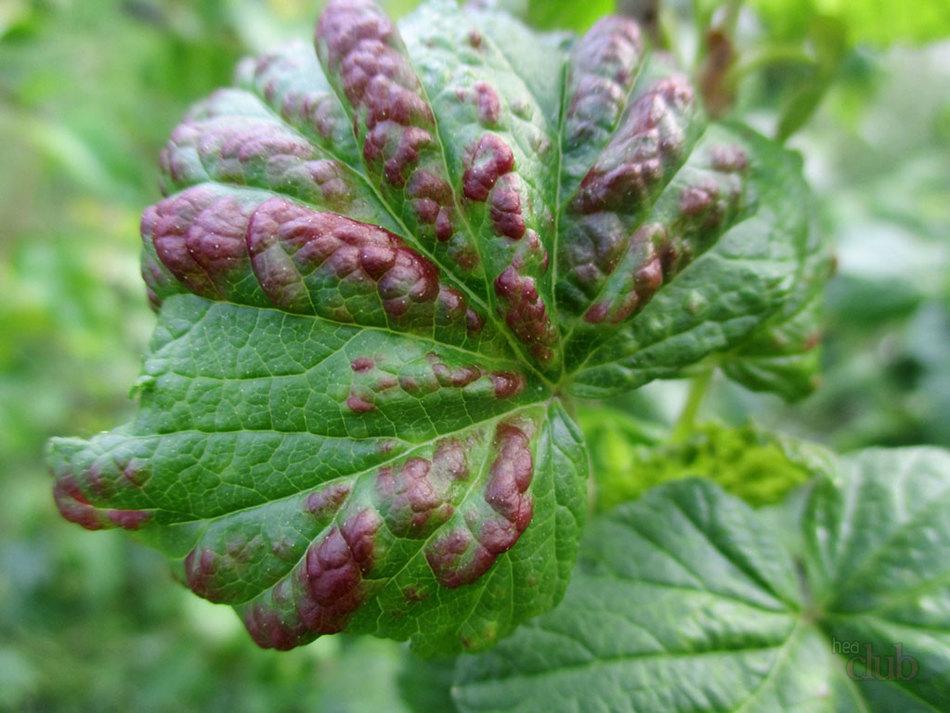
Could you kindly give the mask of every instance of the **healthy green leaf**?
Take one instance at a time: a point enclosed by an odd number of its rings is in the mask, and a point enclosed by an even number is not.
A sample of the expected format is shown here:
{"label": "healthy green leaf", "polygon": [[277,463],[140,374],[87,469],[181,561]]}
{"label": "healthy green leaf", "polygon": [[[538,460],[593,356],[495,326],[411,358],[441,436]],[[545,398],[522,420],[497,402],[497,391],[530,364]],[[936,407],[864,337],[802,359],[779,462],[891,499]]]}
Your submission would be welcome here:
{"label": "healthy green leaf", "polygon": [[49,452],[58,506],[65,517],[89,528],[124,527],[166,553],[184,582],[201,597],[235,606],[258,644],[285,649],[343,629],[412,641],[422,652],[483,648],[559,600],[571,571],[585,506],[587,457],[578,430],[560,404],[563,395],[620,392],[740,345],[777,314],[794,290],[808,250],[799,161],[746,128],[706,125],[687,78],[645,50],[638,27],[628,19],[605,18],[578,41],[534,33],[506,15],[431,1],[396,26],[369,0],[332,0],[316,25],[315,52],[301,43],[240,64],[234,84],[195,106],[173,134],[161,157],[165,198],[142,216],[143,275],[160,319],[137,390],[140,411],[130,424],[88,440],[54,439]]}
{"label": "healthy green leaf", "polygon": [[944,38],[950,30],[950,6],[942,0],[919,0],[912,2],[897,0],[756,0],[752,4],[777,36],[785,38],[799,37],[807,33],[810,23],[817,17],[831,17],[843,23],[852,42],[886,46],[898,42],[923,43]]}
{"label": "healthy green leaf", "polygon": [[430,659],[422,659],[416,656],[406,655],[397,679],[397,683],[403,703],[414,713],[454,713],[455,708],[451,693],[456,662],[456,657],[449,657]]}
{"label": "healthy green leaf", "polygon": [[598,20],[605,15],[613,12],[616,4],[615,0],[594,0],[587,2],[554,3],[546,0],[527,0],[527,6],[525,16],[528,22],[534,27],[547,28],[559,28],[580,31],[584,31],[588,29]]}
{"label": "healthy green leaf", "polygon": [[819,447],[766,431],[751,425],[736,428],[716,423],[701,424],[688,439],[657,444],[647,442],[619,413],[600,420],[592,419],[582,412],[579,421],[592,456],[592,473],[595,478],[598,508],[604,510],[640,496],[651,488],[671,480],[696,476],[707,476],[728,492],[755,506],[777,503],[789,492],[813,476],[830,470],[831,455]]}
{"label": "healthy green leaf", "polygon": [[821,238],[818,229],[810,232],[809,245],[803,258],[793,294],[784,304],[782,308],[747,340],[721,359],[719,363],[728,377],[752,390],[773,392],[790,401],[802,398],[812,392],[817,386],[821,355],[820,345],[825,285],[833,274],[834,264],[828,243]]}
{"label": "healthy green leaf", "polygon": [[950,589],[946,567],[950,553],[950,453],[923,448],[890,451],[869,451],[842,461],[834,479],[819,479],[806,491],[803,509],[795,497],[788,502],[801,551],[790,551],[771,519],[766,519],[707,480],[683,480],[670,483],[592,523],[585,537],[578,569],[559,608],[529,623],[491,653],[460,659],[454,695],[462,712],[517,711],[741,711],[745,713],[787,711],[942,711],[950,707]]}

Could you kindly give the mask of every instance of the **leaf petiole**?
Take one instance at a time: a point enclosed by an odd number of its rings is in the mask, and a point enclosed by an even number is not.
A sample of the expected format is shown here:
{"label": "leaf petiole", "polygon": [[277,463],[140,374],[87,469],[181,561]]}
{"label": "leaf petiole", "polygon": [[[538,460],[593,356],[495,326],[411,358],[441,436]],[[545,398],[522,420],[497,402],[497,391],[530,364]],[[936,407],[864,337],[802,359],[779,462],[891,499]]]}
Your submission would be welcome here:
{"label": "leaf petiole", "polygon": [[694,431],[697,415],[711,383],[715,368],[711,367],[697,374],[691,381],[684,405],[674,427],[671,440],[675,442],[681,442],[687,439]]}

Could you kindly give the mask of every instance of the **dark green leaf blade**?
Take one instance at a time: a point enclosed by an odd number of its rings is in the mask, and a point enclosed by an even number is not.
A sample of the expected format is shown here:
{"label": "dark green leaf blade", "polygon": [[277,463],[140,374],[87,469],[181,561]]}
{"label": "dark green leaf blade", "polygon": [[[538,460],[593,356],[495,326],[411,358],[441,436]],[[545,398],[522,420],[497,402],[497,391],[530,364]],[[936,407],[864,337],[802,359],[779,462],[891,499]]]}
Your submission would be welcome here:
{"label": "dark green leaf blade", "polygon": [[792,561],[771,533],[755,526],[755,515],[748,507],[704,481],[686,480],[665,485],[589,526],[578,571],[560,608],[522,627],[517,635],[486,655],[461,660],[455,696],[461,711],[663,711],[783,710],[772,705],[783,700],[800,705],[783,709],[805,710],[827,690],[827,678],[808,673],[808,660],[829,658],[814,628],[797,623],[796,583]]}
{"label": "dark green leaf blade", "polygon": [[753,511],[706,480],[680,480],[659,487],[590,524],[582,549],[578,570],[560,607],[528,624],[491,653],[460,659],[456,677],[456,701],[462,711],[594,710],[745,711],[940,711],[950,703],[950,595],[946,571],[950,526],[946,499],[950,490],[950,454],[935,448],[869,451],[833,464],[838,472],[819,478],[787,501],[787,518]]}
{"label": "dark green leaf blade", "polygon": [[[804,520],[806,562],[818,607],[824,612],[823,627],[837,641],[858,643],[854,656],[859,686],[869,701],[880,701],[880,710],[945,710],[950,700],[950,480],[950,454],[940,449],[923,447],[889,451],[881,449],[870,450],[846,460],[837,487],[827,484],[816,487],[806,506]],[[872,649],[871,668],[867,669],[867,646]],[[875,670],[877,656],[882,670]]]}
{"label": "dark green leaf blade", "polygon": [[[821,355],[821,327],[824,310],[824,290],[835,269],[835,262],[828,239],[817,225],[812,225],[794,287],[778,312],[736,348],[719,359],[724,372],[730,378],[753,390],[776,393],[788,401],[800,399],[812,392],[818,386]],[[811,214],[814,204],[809,195],[805,210]]]}
{"label": "dark green leaf blade", "polygon": [[566,584],[582,513],[585,456],[574,428],[557,406],[545,406],[545,389],[517,373],[517,362],[496,362],[428,339],[188,296],[167,299],[140,385],[140,411],[132,424],[88,441],[56,438],[49,449],[58,503],[65,517],[93,529],[118,526],[133,530],[168,554],[189,586],[202,597],[236,606],[258,644],[286,648],[344,628],[414,639],[421,649],[483,648],[526,617],[554,605]]}

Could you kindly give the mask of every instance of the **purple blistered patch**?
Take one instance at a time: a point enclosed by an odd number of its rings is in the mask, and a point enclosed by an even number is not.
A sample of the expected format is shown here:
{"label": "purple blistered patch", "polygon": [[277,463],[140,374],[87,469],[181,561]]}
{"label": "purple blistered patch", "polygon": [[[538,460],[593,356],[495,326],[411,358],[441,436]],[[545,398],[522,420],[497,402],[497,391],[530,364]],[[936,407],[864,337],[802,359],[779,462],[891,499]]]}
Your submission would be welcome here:
{"label": "purple blistered patch", "polygon": [[619,119],[643,55],[643,46],[638,25],[628,18],[610,16],[600,20],[584,35],[574,48],[571,59],[569,101],[565,118],[565,137],[568,150],[574,147],[605,139]]}
{"label": "purple blistered patch", "polygon": [[714,170],[705,173],[681,189],[679,197],[680,216],[674,225],[677,231],[687,242],[699,240],[718,229],[724,229],[742,202],[743,190],[743,173],[747,167],[747,160],[744,152],[737,147],[715,146],[710,153],[710,162]]}
{"label": "purple blistered patch", "polygon": [[605,210],[633,212],[659,181],[667,169],[684,150],[686,140],[685,125],[694,103],[693,90],[683,75],[672,75],[654,83],[631,107],[625,120],[593,166],[585,176],[570,206],[576,212],[584,214]]}
{"label": "purple blistered patch", "polygon": [[417,127],[404,127],[387,121],[377,125],[367,133],[363,150],[364,157],[368,163],[383,162],[383,172],[386,179],[393,187],[401,188],[405,186],[413,169],[418,162],[422,151],[433,143],[431,132]]}
{"label": "purple blistered patch", "polygon": [[[393,188],[406,189],[407,197],[420,225],[430,228],[428,234],[440,241],[448,241],[455,233],[452,213],[454,200],[444,176],[444,167],[434,148],[436,143],[434,117],[399,39],[395,26],[375,4],[366,0],[332,0],[321,17],[316,32],[316,42],[331,74],[337,73],[344,93],[357,112],[353,119],[358,134],[364,128],[363,155],[369,166],[380,167],[386,182]],[[455,257],[461,268],[469,270],[475,266]]]}
{"label": "purple blistered patch", "polygon": [[714,169],[724,172],[744,172],[748,167],[748,157],[745,151],[741,147],[734,145],[717,145],[712,148],[711,162]]}
{"label": "purple blistered patch", "polygon": [[501,104],[499,96],[492,86],[485,82],[481,81],[475,83],[474,88],[475,103],[480,124],[487,126],[493,126],[499,121],[501,112]]}
{"label": "purple blistered patch", "polygon": [[352,412],[358,414],[363,414],[374,411],[376,408],[375,404],[371,401],[367,395],[362,394],[355,392],[351,392],[346,401],[347,408]]}
{"label": "purple blistered patch", "polygon": [[474,310],[468,307],[465,298],[457,289],[441,286],[437,300],[437,320],[439,325],[464,323],[467,330],[472,333],[480,331],[484,323],[482,317]]}
{"label": "purple blistered patch", "polygon": [[374,365],[374,359],[364,356],[351,360],[351,368],[353,371],[362,373],[372,369]]}
{"label": "purple blistered patch", "polygon": [[510,422],[497,426],[494,446],[496,454],[483,498],[495,513],[487,517],[479,510],[469,510],[464,519],[465,523],[438,534],[427,546],[425,552],[427,561],[440,584],[452,588],[472,583],[488,571],[499,555],[513,547],[532,519],[533,511],[532,500],[528,492],[533,474],[533,465],[528,432]]}
{"label": "purple blistered patch", "polygon": [[54,500],[61,515],[67,520],[90,530],[98,530],[104,527],[96,510],[89,502],[72,476],[66,476],[58,478],[53,489]]}
{"label": "purple blistered patch", "polygon": [[688,186],[683,189],[680,195],[680,201],[679,206],[682,213],[688,216],[697,216],[707,211],[711,207],[718,196],[718,186],[713,182],[692,186]]}
{"label": "purple blistered patch", "polygon": [[422,223],[434,226],[436,238],[440,241],[446,241],[453,236],[454,230],[452,219],[452,195],[451,188],[445,180],[429,171],[420,169],[414,173],[408,185],[407,192],[418,220]]}
{"label": "purple blistered patch", "polygon": [[90,530],[106,529],[118,526],[130,530],[137,530],[152,518],[150,512],[131,509],[100,509],[92,504],[80,488],[74,477],[70,475],[65,475],[58,478],[53,489],[54,501],[61,515],[67,520]]}
{"label": "purple blistered patch", "polygon": [[423,116],[431,120],[431,112],[421,97],[419,85],[406,59],[399,49],[398,34],[394,25],[375,3],[368,0],[331,0],[319,20],[315,38],[325,50],[328,64],[340,74],[344,92],[350,104],[360,107],[367,113],[366,121],[370,129],[380,121],[391,120],[406,123],[415,116]]}
{"label": "purple blistered patch", "polygon": [[440,386],[462,388],[482,377],[482,369],[476,365],[463,365],[452,367],[445,363],[435,353],[429,353],[427,357],[433,372]]}
{"label": "purple blistered patch", "polygon": [[646,304],[662,284],[667,271],[663,264],[662,257],[668,245],[666,230],[660,224],[649,224],[640,228],[630,240],[629,259],[624,263],[631,266],[613,296],[592,304],[584,314],[585,321],[596,324],[607,321],[613,324],[621,323]]}
{"label": "purple blistered patch", "polygon": [[210,601],[220,601],[221,595],[215,576],[219,570],[219,556],[209,548],[197,548],[190,551],[184,561],[186,581],[190,589],[197,595]]}
{"label": "purple blistered patch", "polygon": [[466,527],[458,527],[439,534],[426,546],[425,553],[426,559],[440,585],[450,588],[454,588],[474,582],[486,572],[494,562],[494,558],[474,537]]}
{"label": "purple blistered patch", "polygon": [[305,501],[305,507],[306,511],[318,518],[328,517],[337,511],[348,496],[352,487],[346,483],[338,483],[320,489],[308,495]]}
{"label": "purple blistered patch", "polygon": [[237,75],[241,84],[253,87],[286,120],[295,125],[310,128],[327,146],[348,127],[346,118],[335,96],[330,91],[320,91],[308,82],[309,74],[314,71],[315,58],[311,47],[302,42],[291,42],[279,50],[256,58],[248,58],[239,65]]}
{"label": "purple blistered patch", "polygon": [[146,287],[146,293],[149,304],[153,310],[158,311],[165,297],[181,291],[181,288],[177,280],[158,258],[154,253],[154,246],[150,245],[152,235],[144,232],[147,227],[145,219],[151,220],[152,216],[147,209],[143,217],[141,229],[146,248],[142,253],[140,272]]}
{"label": "purple blistered patch", "polygon": [[95,498],[101,498],[107,495],[109,488],[103,476],[102,469],[99,463],[93,463],[85,470],[85,483]]}
{"label": "purple blistered patch", "polygon": [[484,318],[479,313],[469,308],[466,312],[466,325],[469,331],[475,333],[479,332],[484,327]]}
{"label": "purple blistered patch", "polygon": [[519,394],[524,389],[525,381],[522,375],[512,372],[493,372],[490,376],[492,383],[495,396],[500,399],[510,398]]}
{"label": "purple blistered patch", "polygon": [[664,269],[662,265],[662,259],[658,256],[652,254],[634,273],[634,284],[635,290],[638,296],[638,302],[640,305],[645,304],[662,285],[664,278]]}
{"label": "purple blistered patch", "polygon": [[207,185],[200,185],[186,190],[147,209],[142,216],[142,233],[150,239],[160,260],[177,279],[194,293],[206,297],[217,298],[227,294],[230,285],[239,280],[247,269],[247,249],[245,241],[247,222],[254,205]]}
{"label": "purple blistered patch", "polygon": [[282,580],[273,589],[272,598],[275,606],[269,606],[261,602],[256,603],[245,611],[242,618],[246,628],[253,639],[260,647],[281,650],[289,650],[307,641],[312,637],[293,608],[293,598],[292,587],[289,580]]}
{"label": "purple blistered patch", "polygon": [[364,594],[362,586],[363,576],[372,568],[375,557],[375,542],[377,532],[383,521],[372,509],[365,509],[347,519],[341,527],[334,526],[322,539],[307,550],[303,567],[298,570],[304,594],[297,600],[297,611],[300,621],[307,630],[320,634],[335,633],[343,630],[350,616],[362,605]]}
{"label": "purple blistered patch", "polygon": [[528,525],[532,516],[532,504],[530,496],[527,492],[531,482],[533,473],[533,464],[529,438],[522,428],[506,423],[498,426],[496,430],[496,441],[498,453],[491,469],[491,477],[486,489],[485,498],[491,507],[513,525],[517,533],[504,549],[510,548],[517,537]]}
{"label": "purple blistered patch", "polygon": [[133,531],[137,530],[151,519],[151,514],[147,512],[139,510],[108,509],[105,514],[111,522],[124,529]]}
{"label": "purple blistered patch", "polygon": [[[389,319],[398,319],[414,305],[428,304],[438,309],[441,323],[464,323],[467,306],[461,294],[440,284],[438,270],[432,262],[407,246],[400,238],[379,227],[351,220],[337,214],[316,212],[280,198],[273,198],[262,204],[252,216],[246,232],[252,266],[265,293],[273,303],[286,309],[304,312],[314,308],[301,286],[301,276],[317,271],[347,283],[374,285]],[[336,319],[345,319],[349,315],[334,313]]]}
{"label": "purple blistered patch", "polygon": [[585,321],[593,324],[597,324],[603,322],[609,311],[609,304],[603,302],[599,302],[591,305],[585,313],[584,316]]}
{"label": "purple blistered patch", "polygon": [[398,378],[390,374],[381,375],[376,382],[374,388],[377,391],[383,391],[395,388],[398,384]]}
{"label": "purple blistered patch", "polygon": [[509,266],[496,279],[494,283],[495,292],[506,307],[503,311],[506,322],[518,338],[527,346],[531,354],[541,362],[546,362],[553,358],[553,347],[556,342],[557,334],[547,314],[545,305],[538,292],[533,278],[523,275],[513,266]]}
{"label": "purple blistered patch", "polygon": [[570,231],[567,236],[564,255],[570,266],[572,280],[591,296],[598,293],[605,278],[613,272],[626,252],[630,241],[629,233],[616,213],[596,213],[589,216],[584,216],[570,225]]}
{"label": "purple blistered patch", "polygon": [[496,134],[490,133],[483,135],[475,144],[468,149],[465,163],[466,167],[462,179],[464,195],[471,200],[482,202],[487,200],[490,192],[500,177],[514,169],[514,156],[508,144]]}
{"label": "purple blistered patch", "polygon": [[512,172],[500,177],[491,195],[490,215],[495,232],[514,240],[519,240],[524,236],[526,229],[525,221],[522,212],[521,196],[519,190],[520,179]]}
{"label": "purple blistered patch", "polygon": [[428,353],[426,358],[431,370],[431,378],[420,373],[413,375],[406,374],[399,377],[399,383],[403,390],[414,395],[432,392],[439,388],[454,388],[463,389],[484,379],[484,381],[478,388],[483,387],[485,382],[489,383],[496,398],[508,398],[520,394],[525,386],[525,378],[520,374],[508,371],[489,371],[476,364],[449,364],[435,353]]}
{"label": "purple blistered patch", "polygon": [[[346,178],[343,166],[335,160],[322,159],[307,162],[304,168],[306,178],[318,188],[323,201],[331,207],[342,209],[346,207],[352,197],[352,189]],[[294,175],[294,167],[290,167],[278,174],[290,178]]]}
{"label": "purple blistered patch", "polygon": [[380,469],[376,482],[376,486],[381,508],[391,531],[399,537],[424,537],[454,514],[454,506],[451,500],[452,486],[455,482],[464,481],[468,476],[468,468],[462,443],[450,439],[440,442],[431,460],[418,457],[410,458],[400,466],[388,466]]}
{"label": "purple blistered patch", "polygon": [[160,165],[164,173],[176,183],[200,181],[207,178],[209,167],[218,180],[243,182],[254,166],[265,167],[284,158],[297,163],[313,157],[313,149],[307,141],[278,122],[264,118],[233,116],[213,119],[187,120],[176,127],[160,156]]}

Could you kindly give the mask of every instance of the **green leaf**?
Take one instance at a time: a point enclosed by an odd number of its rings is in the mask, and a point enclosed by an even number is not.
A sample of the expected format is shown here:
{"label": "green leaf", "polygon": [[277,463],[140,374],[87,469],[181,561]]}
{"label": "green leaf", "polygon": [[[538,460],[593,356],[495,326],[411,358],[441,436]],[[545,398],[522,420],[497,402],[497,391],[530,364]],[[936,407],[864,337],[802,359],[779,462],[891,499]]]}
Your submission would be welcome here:
{"label": "green leaf", "polygon": [[942,0],[918,0],[912,3],[899,0],[756,0],[752,3],[775,35],[786,38],[798,37],[806,33],[810,21],[818,15],[833,18],[843,23],[851,42],[885,46],[900,42],[919,44],[941,39],[950,31],[950,7]]}
{"label": "green leaf", "polygon": [[728,492],[755,506],[777,503],[789,492],[813,476],[830,471],[831,455],[819,447],[765,431],[752,425],[737,428],[715,423],[701,424],[687,440],[658,444],[645,442],[639,433],[631,432],[631,425],[617,415],[598,421],[587,418],[581,413],[580,423],[592,455],[592,473],[596,480],[598,509],[606,510],[622,502],[635,499],[653,487],[671,480],[696,476],[709,477]]}
{"label": "green leaf", "polygon": [[536,34],[503,13],[460,9],[448,0],[430,2],[395,25],[369,0],[332,0],[316,25],[315,50],[300,42],[240,63],[233,86],[193,106],[161,154],[163,200],[144,212],[142,273],[159,322],[136,392],[140,410],[129,424],[88,440],[54,439],[48,453],[63,516],[91,529],[121,526],[166,553],[180,579],[201,597],[233,606],[260,645],[285,649],[343,629],[411,641],[423,653],[486,648],[522,621],[555,605],[567,585],[585,509],[587,457],[578,429],[559,403],[561,395],[618,392],[679,371],[711,353],[731,349],[768,321],[794,291],[807,234],[801,209],[805,192],[797,159],[745,128],[706,125],[686,76],[646,53],[638,27],[628,19],[606,18],[575,43],[561,35]]}
{"label": "green leaf", "polygon": [[[939,449],[912,449],[867,451],[848,460],[839,479],[819,483],[807,504],[802,525],[806,571],[824,630],[833,640],[871,643],[875,651],[900,644],[905,654],[913,657],[920,668],[912,678],[901,680],[862,680],[863,694],[881,709],[946,710],[950,702],[950,540],[950,454]],[[871,673],[862,665],[856,665],[857,675]]]}
{"label": "green leaf", "polygon": [[601,404],[586,406],[577,409],[577,421],[582,431],[591,456],[591,474],[594,479],[595,496],[598,508],[604,509],[642,493],[639,463],[643,458],[643,454],[653,452],[669,435],[669,429],[661,425],[640,420],[626,411]]}
{"label": "green leaf", "polygon": [[753,390],[774,392],[790,402],[805,397],[818,386],[821,360],[820,342],[824,303],[824,289],[835,269],[829,243],[818,228],[811,230],[793,293],[778,312],[744,342],[719,360],[726,376]]}
{"label": "green leaf", "polygon": [[805,493],[805,504],[790,520],[805,545],[801,552],[789,551],[775,525],[707,480],[685,480],[669,483],[593,522],[586,533],[577,573],[560,608],[523,626],[517,634],[488,654],[460,659],[455,690],[461,712],[518,711],[744,711],[939,711],[950,706],[950,596],[946,568],[950,546],[950,453],[922,448],[868,452],[843,460],[834,479],[818,479]]}
{"label": "green leaf", "polygon": [[589,2],[550,2],[550,0],[526,0],[527,6],[525,16],[528,22],[533,26],[541,28],[559,28],[578,31],[584,31],[588,29],[599,19],[615,10],[616,0],[593,0]]}
{"label": "green leaf", "polygon": [[600,19],[616,10],[616,0],[595,0],[585,3],[563,2],[552,2],[544,0],[468,0],[468,6],[484,10],[502,11],[527,22],[532,27],[542,29],[558,29],[585,32]]}
{"label": "green leaf", "polygon": [[[795,293],[813,242],[802,208],[810,199],[801,177],[800,159],[739,126],[711,125],[703,133],[703,141],[712,146],[741,145],[751,158],[747,177],[755,184],[755,207],[748,206],[728,229],[633,317],[610,335],[594,334],[589,323],[577,328],[579,344],[602,344],[583,356],[583,366],[574,377],[573,392],[591,398],[611,395],[638,386],[656,378],[671,378],[711,353],[730,350],[753,337]],[[686,191],[681,188],[676,202],[682,201]],[[683,248],[689,254],[697,249],[688,245]]]}
{"label": "green leaf", "polygon": [[[88,441],[54,440],[50,456],[63,515],[90,528],[117,525],[138,531],[180,564],[189,587],[205,598],[235,605],[258,644],[284,648],[341,628],[412,639],[424,649],[445,647],[459,639],[472,649],[486,644],[520,618],[552,606],[566,583],[583,502],[584,455],[561,407],[544,401],[544,389],[509,370],[516,367],[423,338],[184,295],[167,299],[139,387],[140,410],[131,425]],[[413,620],[400,615],[411,605]]]}
{"label": "green leaf", "polygon": [[403,703],[414,713],[454,713],[455,708],[451,693],[456,661],[456,657],[447,657],[432,659],[423,659],[410,655],[406,655],[397,679],[398,687]]}

